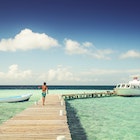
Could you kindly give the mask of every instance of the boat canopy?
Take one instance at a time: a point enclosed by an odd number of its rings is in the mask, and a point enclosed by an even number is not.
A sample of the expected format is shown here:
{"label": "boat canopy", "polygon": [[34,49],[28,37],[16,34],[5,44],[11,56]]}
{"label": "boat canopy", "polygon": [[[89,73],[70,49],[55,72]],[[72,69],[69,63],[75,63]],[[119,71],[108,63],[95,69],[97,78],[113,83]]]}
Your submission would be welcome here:
{"label": "boat canopy", "polygon": [[140,81],[138,80],[132,80],[134,81],[129,81],[129,84],[133,85],[140,86]]}

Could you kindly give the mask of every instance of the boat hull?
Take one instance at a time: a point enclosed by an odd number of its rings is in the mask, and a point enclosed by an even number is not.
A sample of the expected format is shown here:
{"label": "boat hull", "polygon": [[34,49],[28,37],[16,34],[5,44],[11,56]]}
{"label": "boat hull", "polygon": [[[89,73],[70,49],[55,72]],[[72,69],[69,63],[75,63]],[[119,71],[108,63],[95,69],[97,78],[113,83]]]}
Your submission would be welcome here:
{"label": "boat hull", "polygon": [[133,89],[129,88],[116,88],[114,89],[116,94],[119,96],[131,97],[135,96],[133,97],[140,96],[140,89],[136,89],[132,88]]}
{"label": "boat hull", "polygon": [[4,98],[0,98],[0,103],[7,103],[5,102],[9,103],[16,102],[21,102],[28,101],[32,95],[33,94],[25,94],[23,95],[15,96]]}

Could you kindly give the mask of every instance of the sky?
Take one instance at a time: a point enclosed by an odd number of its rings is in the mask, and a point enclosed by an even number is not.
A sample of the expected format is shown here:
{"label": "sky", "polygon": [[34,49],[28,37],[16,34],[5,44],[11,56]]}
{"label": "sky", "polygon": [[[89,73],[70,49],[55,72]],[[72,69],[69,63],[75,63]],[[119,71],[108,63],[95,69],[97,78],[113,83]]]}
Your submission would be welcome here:
{"label": "sky", "polygon": [[0,85],[41,85],[44,81],[49,85],[115,85],[121,82],[127,82],[135,76],[140,77],[140,7],[140,0],[0,0]]}

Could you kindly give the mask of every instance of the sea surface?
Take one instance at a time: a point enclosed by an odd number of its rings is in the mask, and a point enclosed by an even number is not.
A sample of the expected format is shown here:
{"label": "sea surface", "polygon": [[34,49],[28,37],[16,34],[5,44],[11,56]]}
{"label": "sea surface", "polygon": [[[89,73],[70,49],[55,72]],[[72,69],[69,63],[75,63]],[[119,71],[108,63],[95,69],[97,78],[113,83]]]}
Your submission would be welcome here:
{"label": "sea surface", "polygon": [[[73,140],[139,140],[140,138],[140,97],[124,97],[115,96],[111,97],[94,98],[82,99],[67,100],[67,108],[70,126],[71,127],[72,135]],[[0,86],[0,97],[7,97],[15,95],[25,94],[28,93],[32,93],[33,95],[28,102],[14,103],[0,103],[0,124],[34,103],[41,99],[41,91],[38,87],[40,86],[8,86]],[[49,94],[59,94],[76,93],[91,92],[112,91],[115,86],[49,86]],[[70,119],[73,118],[73,120]]]}

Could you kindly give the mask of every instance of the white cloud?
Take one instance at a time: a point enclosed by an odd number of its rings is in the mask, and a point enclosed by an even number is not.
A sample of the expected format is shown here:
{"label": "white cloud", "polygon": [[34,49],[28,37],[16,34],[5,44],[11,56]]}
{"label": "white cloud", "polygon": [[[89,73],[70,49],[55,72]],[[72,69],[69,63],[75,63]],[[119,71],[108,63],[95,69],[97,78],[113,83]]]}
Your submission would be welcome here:
{"label": "white cloud", "polygon": [[110,85],[108,84],[112,85],[115,84],[115,85],[122,82],[129,82],[127,81],[132,80],[132,75],[133,77],[135,76],[139,76],[140,74],[140,69],[125,69],[127,70],[123,69],[124,70],[120,69],[116,69],[118,70],[112,69],[100,69],[95,68],[91,69],[84,71],[81,72],[80,77],[82,77],[81,80],[84,80],[82,81],[90,84],[92,83],[95,84],[101,84]]}
{"label": "white cloud", "polygon": [[[88,84],[93,85],[104,84],[109,85],[107,84],[113,85],[111,84],[116,84],[120,82],[126,82],[132,79],[132,76],[140,76],[140,69],[128,69],[124,70],[120,69],[117,70],[113,69],[100,69],[94,68],[81,71],[77,71],[69,67],[61,66],[62,65],[55,67],[57,68],[49,69],[48,71],[44,72],[36,73],[28,69],[29,70],[21,70],[18,65],[14,64],[10,66],[7,72],[1,72],[0,70],[0,84],[25,84],[23,85],[27,84],[31,85],[36,84],[40,84],[45,81],[50,85],[53,84],[62,85],[60,84],[65,85],[69,84],[73,85]],[[131,76],[131,79],[127,79],[130,78]]]}
{"label": "white cloud", "polygon": [[30,77],[32,74],[31,70],[25,70],[23,71],[19,69],[18,65],[14,64],[10,66],[9,69],[8,73],[6,75],[7,78],[16,79],[24,79]]}
{"label": "white cloud", "polygon": [[123,72],[121,71],[108,69],[102,69],[92,68],[94,69],[90,69],[90,70],[83,73],[85,75],[95,75],[93,76],[97,75],[95,76],[101,75],[99,76],[103,75],[107,75]]}
{"label": "white cloud", "polygon": [[139,75],[140,73],[140,69],[122,69],[124,70],[120,69],[116,69],[118,70],[112,69],[101,69],[93,68],[85,72],[82,73],[85,75],[97,75],[95,76],[101,75],[99,76],[106,75],[114,75],[118,74],[116,75],[120,74],[124,74],[124,73],[128,75],[132,75],[130,74],[137,75],[135,74]]}
{"label": "white cloud", "polygon": [[68,54],[88,54],[89,53],[87,49],[86,49],[84,45],[79,45],[81,44],[77,42],[69,39],[65,39],[65,44],[66,48],[65,49]]}
{"label": "white cloud", "polygon": [[109,49],[98,49],[97,51],[97,48],[95,53],[92,53],[92,55],[94,58],[101,59],[108,59],[109,60],[111,58],[107,55],[109,55],[113,53],[113,50]]}
{"label": "white cloud", "polygon": [[59,46],[58,41],[51,37],[50,37],[44,33],[40,34],[41,33],[37,33],[31,32],[33,31],[29,29],[25,29],[23,30],[13,38],[6,39],[2,39],[0,42],[0,51],[10,51],[25,50],[23,51],[34,49],[43,49],[45,50],[50,48],[54,46]]}
{"label": "white cloud", "polygon": [[64,81],[62,82],[67,81],[76,81],[79,79],[75,76],[74,75],[69,69],[70,68],[59,66],[55,69],[50,69],[47,74],[47,77],[48,81]]}
{"label": "white cloud", "polygon": [[114,52],[110,49],[105,49],[103,50],[95,48],[93,44],[90,42],[85,42],[81,44],[76,41],[74,41],[70,39],[65,39],[65,49],[66,53],[71,54],[69,55],[76,54],[80,54],[90,56],[97,59],[110,59],[110,57],[108,55],[112,54]]}
{"label": "white cloud", "polygon": [[6,82],[8,84],[16,83],[17,84],[22,81],[23,81],[24,84],[25,80],[27,82],[30,77],[31,79],[32,75],[32,71],[30,70],[20,70],[18,66],[19,65],[14,64],[10,66],[9,67],[8,72],[0,72],[0,83],[2,83]]}
{"label": "white cloud", "polygon": [[135,50],[129,50],[125,53],[121,54],[120,58],[122,59],[129,58],[140,58],[140,52],[136,52]]}
{"label": "white cloud", "polygon": [[99,84],[103,84],[107,85],[110,84],[110,85],[119,83],[122,80],[127,82],[127,81],[131,80],[129,76],[134,75],[140,75],[140,69],[128,69],[124,70],[120,69],[117,70],[113,69],[99,69],[95,68],[82,71],[75,71],[68,67],[60,66],[57,67],[49,70],[40,77],[40,79],[42,78],[46,79],[49,84],[61,84],[59,85],[64,84],[62,85],[69,84],[75,84],[79,85],[86,84],[90,84],[94,85],[94,84],[98,85]]}
{"label": "white cloud", "polygon": [[90,47],[94,45],[90,42],[85,42],[84,41],[83,46],[88,47]]}

